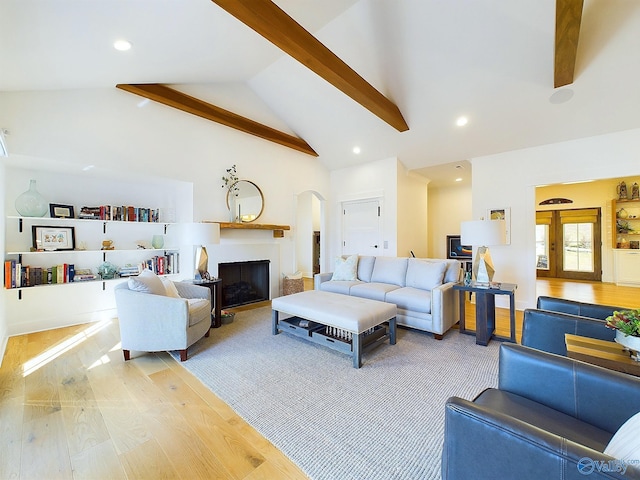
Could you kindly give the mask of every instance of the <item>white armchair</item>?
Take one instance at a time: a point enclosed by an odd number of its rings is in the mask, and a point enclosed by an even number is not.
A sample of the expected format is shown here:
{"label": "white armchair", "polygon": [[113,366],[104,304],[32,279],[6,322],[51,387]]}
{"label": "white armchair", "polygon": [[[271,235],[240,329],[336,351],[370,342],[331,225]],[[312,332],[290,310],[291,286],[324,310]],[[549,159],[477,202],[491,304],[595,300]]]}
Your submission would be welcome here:
{"label": "white armchair", "polygon": [[122,348],[125,361],[130,359],[130,350],[150,352],[179,350],[181,362],[187,360],[187,348],[203,337],[208,337],[211,324],[211,293],[208,288],[180,282],[172,282],[181,298],[131,290],[127,281],[115,286],[115,295],[118,314]]}

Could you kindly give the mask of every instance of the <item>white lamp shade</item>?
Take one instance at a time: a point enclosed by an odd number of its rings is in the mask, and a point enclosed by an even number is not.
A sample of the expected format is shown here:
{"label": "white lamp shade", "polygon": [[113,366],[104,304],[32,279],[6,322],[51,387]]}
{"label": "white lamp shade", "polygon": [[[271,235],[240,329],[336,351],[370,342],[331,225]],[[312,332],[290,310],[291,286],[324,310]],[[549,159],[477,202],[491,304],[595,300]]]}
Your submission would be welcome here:
{"label": "white lamp shade", "polygon": [[461,244],[465,245],[480,246],[502,245],[506,243],[506,224],[504,220],[480,220],[476,221],[461,222]]}
{"label": "white lamp shade", "polygon": [[220,225],[217,223],[191,223],[185,225],[183,233],[184,236],[181,243],[192,245],[203,245],[218,244],[220,241]]}

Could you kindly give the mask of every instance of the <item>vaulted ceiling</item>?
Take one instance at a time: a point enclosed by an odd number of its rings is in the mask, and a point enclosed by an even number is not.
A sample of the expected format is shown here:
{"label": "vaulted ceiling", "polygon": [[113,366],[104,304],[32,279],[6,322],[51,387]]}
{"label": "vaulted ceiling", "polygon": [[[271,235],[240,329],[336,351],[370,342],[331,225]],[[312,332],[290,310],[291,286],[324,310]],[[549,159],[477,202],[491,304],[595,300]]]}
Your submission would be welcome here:
{"label": "vaulted ceiling", "polygon": [[[636,85],[640,70],[640,3],[636,0],[584,0],[577,44],[573,41],[563,59],[574,57],[573,82],[558,88],[555,48],[556,1],[550,0],[275,0],[276,4],[399,109],[410,130],[399,131],[304,66],[210,0],[4,0],[0,4],[0,91],[112,89],[118,84],[160,83],[187,93],[195,91],[204,102],[215,103],[230,85],[242,85],[254,94],[255,101],[226,98],[223,108],[304,140],[320,157],[305,157],[304,161],[321,161],[330,169],[396,156],[409,168],[427,173],[433,165],[456,163],[478,156],[639,127],[640,88]],[[127,38],[134,46],[129,52],[116,52],[111,45],[117,38]],[[574,18],[579,0],[559,0]],[[462,114],[470,120],[464,128],[454,124]],[[363,150],[358,156],[351,151],[356,144]],[[576,30],[569,22],[568,33]]]}

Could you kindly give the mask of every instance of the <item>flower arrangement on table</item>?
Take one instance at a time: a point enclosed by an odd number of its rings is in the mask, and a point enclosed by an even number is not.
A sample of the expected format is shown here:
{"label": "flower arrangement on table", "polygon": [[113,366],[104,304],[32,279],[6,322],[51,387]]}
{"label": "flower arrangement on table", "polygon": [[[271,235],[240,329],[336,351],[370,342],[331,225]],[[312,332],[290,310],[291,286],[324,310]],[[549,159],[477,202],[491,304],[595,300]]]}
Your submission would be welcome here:
{"label": "flower arrangement on table", "polygon": [[614,311],[612,315],[606,318],[606,327],[617,330],[626,336],[640,337],[640,309],[629,309],[631,310]]}

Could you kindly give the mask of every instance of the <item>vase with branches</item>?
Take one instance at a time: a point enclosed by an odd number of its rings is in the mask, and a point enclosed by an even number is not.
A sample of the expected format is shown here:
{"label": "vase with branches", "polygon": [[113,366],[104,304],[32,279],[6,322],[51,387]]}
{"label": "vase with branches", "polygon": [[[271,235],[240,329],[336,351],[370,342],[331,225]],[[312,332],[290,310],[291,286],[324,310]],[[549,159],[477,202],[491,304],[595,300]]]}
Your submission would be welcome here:
{"label": "vase with branches", "polygon": [[238,184],[239,178],[237,174],[237,168],[235,164],[226,169],[226,174],[222,176],[222,188],[226,188],[227,192],[227,201],[230,213],[230,221],[232,222],[239,221],[239,218],[236,214],[236,202],[239,195],[239,188]]}

